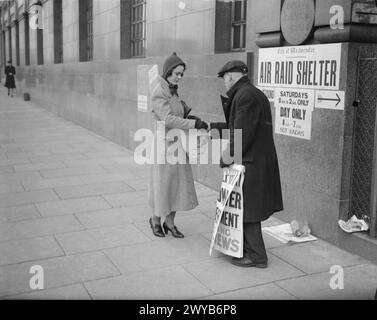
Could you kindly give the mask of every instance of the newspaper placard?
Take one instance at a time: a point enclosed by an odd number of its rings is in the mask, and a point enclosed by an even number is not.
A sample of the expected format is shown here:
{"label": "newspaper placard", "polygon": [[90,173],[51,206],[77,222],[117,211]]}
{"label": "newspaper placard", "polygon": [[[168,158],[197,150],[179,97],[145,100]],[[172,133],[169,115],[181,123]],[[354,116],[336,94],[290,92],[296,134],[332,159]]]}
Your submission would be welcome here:
{"label": "newspaper placard", "polygon": [[244,177],[244,166],[240,165],[233,165],[228,168],[224,168],[219,200],[217,201],[214,225],[210,248],[210,256],[212,253],[213,248],[227,255],[239,258],[243,258],[243,196],[242,189]]}

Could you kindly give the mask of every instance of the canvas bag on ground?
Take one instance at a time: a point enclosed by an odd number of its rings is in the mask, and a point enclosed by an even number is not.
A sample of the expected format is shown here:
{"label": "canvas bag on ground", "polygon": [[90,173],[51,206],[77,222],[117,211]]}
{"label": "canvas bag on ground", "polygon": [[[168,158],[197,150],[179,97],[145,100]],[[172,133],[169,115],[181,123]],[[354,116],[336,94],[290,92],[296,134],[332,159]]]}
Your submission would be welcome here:
{"label": "canvas bag on ground", "polygon": [[245,166],[235,164],[230,167],[223,169],[223,178],[220,191],[220,196],[216,206],[216,213],[210,249],[210,256],[212,253],[213,248],[227,255],[239,258],[243,258],[243,196],[242,187],[243,185]]}

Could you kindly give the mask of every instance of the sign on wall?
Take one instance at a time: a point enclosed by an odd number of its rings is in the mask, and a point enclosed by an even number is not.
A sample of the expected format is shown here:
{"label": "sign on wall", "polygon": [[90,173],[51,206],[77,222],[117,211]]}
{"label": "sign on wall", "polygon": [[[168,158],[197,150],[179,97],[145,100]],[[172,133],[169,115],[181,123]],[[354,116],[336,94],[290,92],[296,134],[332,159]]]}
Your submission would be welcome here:
{"label": "sign on wall", "polygon": [[340,68],[341,44],[327,44],[323,45],[302,46],[294,47],[284,47],[259,49],[258,76],[258,86],[281,87],[288,87],[335,90],[339,88]]}
{"label": "sign on wall", "polygon": [[274,103],[275,107],[275,133],[282,134],[299,138],[310,140],[311,136],[311,127],[312,113],[314,106],[314,90],[301,89],[297,89],[275,88],[275,99]]}
{"label": "sign on wall", "polygon": [[341,44],[331,44],[259,49],[258,74],[258,86],[275,106],[275,133],[286,135],[309,140],[311,136],[311,121],[314,108],[344,110],[344,91],[339,91],[340,81],[341,53]]}

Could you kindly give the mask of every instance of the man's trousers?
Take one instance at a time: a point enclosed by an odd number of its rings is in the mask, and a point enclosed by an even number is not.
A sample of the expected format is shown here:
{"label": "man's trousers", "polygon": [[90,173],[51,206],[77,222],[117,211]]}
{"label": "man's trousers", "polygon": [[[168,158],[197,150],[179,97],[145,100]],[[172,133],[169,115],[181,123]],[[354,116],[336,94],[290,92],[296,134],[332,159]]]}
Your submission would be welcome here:
{"label": "man's trousers", "polygon": [[267,262],[268,259],[263,239],[261,227],[261,222],[254,223],[244,223],[243,226],[244,232],[243,230],[244,236],[244,255],[248,256],[253,262]]}

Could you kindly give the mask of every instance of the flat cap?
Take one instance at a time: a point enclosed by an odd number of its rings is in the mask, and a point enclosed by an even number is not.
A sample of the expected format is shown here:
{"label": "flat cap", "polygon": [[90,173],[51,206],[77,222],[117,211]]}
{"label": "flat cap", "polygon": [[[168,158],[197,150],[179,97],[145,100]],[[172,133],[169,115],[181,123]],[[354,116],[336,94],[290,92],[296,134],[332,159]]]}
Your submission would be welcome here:
{"label": "flat cap", "polygon": [[243,62],[239,60],[232,60],[228,62],[220,69],[220,70],[218,73],[218,77],[223,77],[223,75],[227,72],[236,72],[247,73],[248,71],[248,69],[244,62]]}

